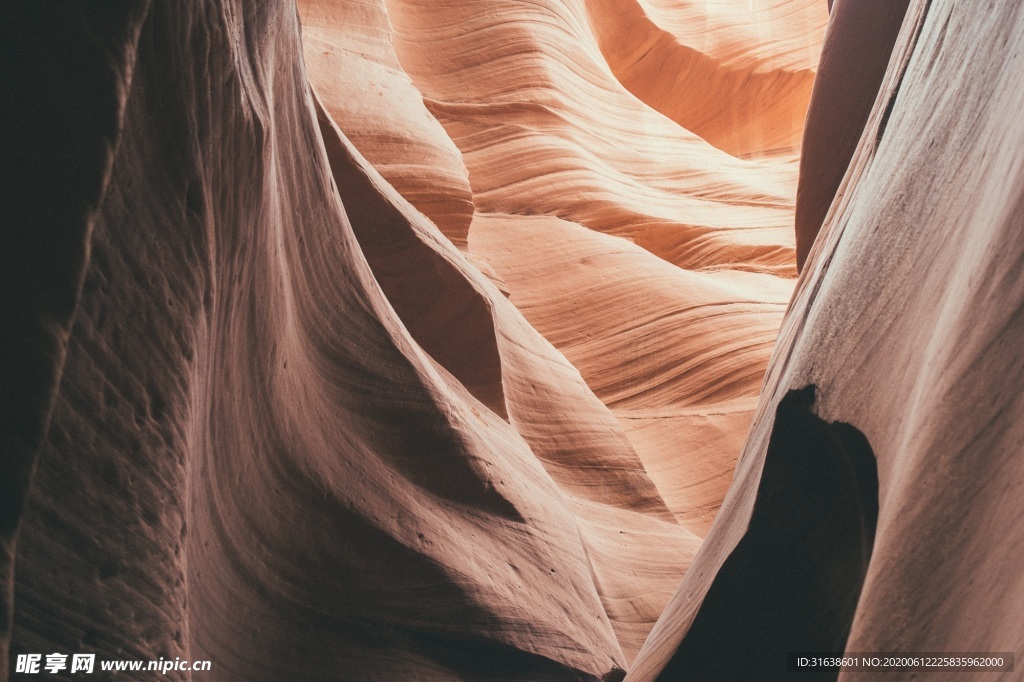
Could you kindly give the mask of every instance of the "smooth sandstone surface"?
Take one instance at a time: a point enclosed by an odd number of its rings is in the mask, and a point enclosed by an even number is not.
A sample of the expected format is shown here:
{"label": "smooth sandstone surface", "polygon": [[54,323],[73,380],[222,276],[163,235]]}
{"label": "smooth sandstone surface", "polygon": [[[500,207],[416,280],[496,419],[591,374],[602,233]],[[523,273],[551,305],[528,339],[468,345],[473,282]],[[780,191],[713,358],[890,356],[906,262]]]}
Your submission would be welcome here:
{"label": "smooth sandstone surface", "polygon": [[[211,659],[215,680],[641,680],[782,678],[785,650],[1010,651],[1024,657],[1019,453],[1024,445],[1021,213],[1024,12],[1009,4],[979,12],[952,0],[752,0],[464,0],[291,0],[151,3],[36,3],[5,10],[2,68],[17,106],[4,106],[4,180],[0,504],[0,680],[18,652],[95,652],[103,659]],[[202,679],[175,670],[136,679]]]}
{"label": "smooth sandstone surface", "polygon": [[795,218],[798,267],[802,267],[827,214],[857,146],[880,87],[909,2],[905,0],[863,0],[858,2],[838,1],[832,9],[834,17],[823,46],[819,74],[807,114]]}
{"label": "smooth sandstone surface", "polygon": [[391,40],[391,27],[383,0],[299,0],[298,5],[301,16],[303,52],[307,76],[333,118],[362,153],[402,196],[427,216],[455,244],[464,247],[473,211],[472,195],[465,165],[459,151],[423,104],[422,96],[399,65]]}
{"label": "smooth sandstone surface", "polygon": [[[321,124],[334,176],[351,217],[357,219],[355,232],[378,282],[411,334],[453,380],[455,390],[479,388],[466,370],[478,367],[483,348],[492,347],[498,393],[480,391],[486,405],[513,425],[563,493],[577,523],[596,588],[620,644],[630,657],[635,654],[697,546],[699,538],[679,527],[611,414],[584,383],[579,374],[454,247],[363,162],[321,109]],[[472,298],[451,318],[444,312],[452,307],[460,290]],[[454,344],[448,335],[453,327],[464,333],[464,344]],[[390,202],[368,200],[378,191]],[[404,263],[396,258],[407,253]]]}
{"label": "smooth sandstone surface", "polygon": [[[141,29],[121,137],[99,215],[49,434],[40,451],[17,542],[13,651],[91,650],[109,658],[184,657],[217,661],[219,679],[373,679],[492,677],[496,667],[527,679],[604,678],[626,665],[599,594],[570,504],[519,433],[482,403],[414,341],[373,277],[341,200],[302,65],[296,8],[285,4],[221,5],[208,14],[155,4]],[[418,213],[363,178],[363,201],[420,218]],[[364,161],[353,155],[338,172],[367,174]],[[474,301],[471,281],[459,304],[472,316]],[[560,391],[587,394],[579,379]]]}
{"label": "smooth sandstone surface", "polygon": [[[792,287],[792,218],[796,165],[793,155],[751,161],[726,154],[641,101],[619,82],[601,51],[597,35],[615,19],[578,0],[535,4],[474,2],[441,12],[417,2],[389,1],[397,56],[467,161],[477,212],[470,230],[469,251],[490,266],[529,321],[579,369],[590,387],[613,411],[667,504],[687,529],[702,535],[713,517],[731,477],[734,456],[748,424],[781,313]],[[750,116],[766,113],[774,100],[764,98],[764,106],[749,105]],[[764,46],[756,42],[746,45],[752,55]],[[491,57],[483,63],[477,57],[486,49]],[[664,72],[662,87],[674,87]]]}
{"label": "smooth sandstone surface", "polygon": [[769,161],[748,161],[724,153],[643,103],[618,82],[599,49],[584,0],[562,0],[540,3],[476,0],[441,11],[422,3],[388,0],[398,58],[424,96],[426,104],[464,154],[478,213],[553,215],[605,233],[626,237],[661,258],[687,269],[726,267],[792,276],[792,221],[796,158],[792,156]]}
{"label": "smooth sandstone surface", "polygon": [[[1020,238],[1024,182],[1021,69],[1024,15],[1018,6],[989,7],[989,12],[949,0],[911,1],[878,96],[784,320],[755,419],[728,496],[687,576],[629,672],[628,680],[759,675],[780,650],[809,648],[808,643],[854,652],[1012,652],[1019,662],[1024,647],[1024,631],[1018,618],[1024,597],[1020,568],[1022,472],[1020,454],[1024,445],[1024,364],[1021,352],[1024,246]],[[762,540],[768,529],[781,544],[794,524],[805,538],[831,537],[820,544],[793,542],[782,555]],[[770,631],[780,623],[799,623],[797,605],[818,604],[801,627]],[[817,499],[807,491],[825,485],[846,487],[830,501]],[[752,645],[740,656],[721,658],[738,636]],[[908,679],[909,672],[893,671],[874,674],[879,679]],[[1018,679],[1019,671],[978,675],[986,679]],[[879,4],[873,20],[898,20]],[[851,128],[850,121],[835,121],[841,140]],[[950,673],[917,673],[914,679],[940,679]],[[787,461],[808,463],[779,477]],[[822,81],[819,92],[842,85]],[[763,679],[785,678],[779,668]],[[834,6],[839,22],[844,0]]]}
{"label": "smooth sandstone surface", "polygon": [[[616,83],[587,32],[585,69],[548,84],[611,98],[665,131],[672,144],[717,161],[721,180],[691,182],[689,194],[647,173],[648,191],[705,219],[701,243],[679,245],[688,261],[726,266],[719,274],[694,275],[690,321],[700,322],[700,309],[739,302],[719,361],[733,365],[734,379],[716,388],[696,357],[685,378],[673,375],[669,345],[651,349],[653,381],[631,387],[622,359],[615,361],[623,396],[610,392],[595,354],[569,362],[572,338],[538,331],[514,304],[509,283],[467,239],[476,199],[466,155],[397,63],[389,11],[382,3],[284,3],[248,7],[228,2],[199,7],[107,8],[131,28],[123,46],[130,82],[104,107],[117,122],[107,161],[89,179],[105,189],[98,211],[73,226],[88,238],[81,289],[72,293],[74,319],[59,387],[38,386],[54,413],[35,459],[25,507],[12,509],[6,569],[12,651],[86,650],[108,658],[209,658],[221,679],[337,678],[614,679],[621,677],[695,554],[733,466],[730,442],[743,430],[791,279],[785,222],[796,164],[747,163],[725,155],[656,113]],[[673,430],[710,436],[686,466],[702,471],[694,484],[656,445],[674,437]],[[669,297],[678,268],[638,246],[628,256],[655,272],[651,286]],[[581,243],[595,239],[596,255],[612,258],[626,241],[573,224]],[[747,219],[730,220],[732,190],[755,197]],[[632,167],[603,145],[619,177],[638,184],[644,169]],[[542,41],[522,66],[537,70],[558,46]],[[578,122],[549,137],[578,140],[594,135]],[[738,397],[739,410],[720,420],[707,409]],[[769,294],[740,295],[757,278],[772,282]],[[704,242],[753,242],[736,253]],[[603,73],[597,92],[585,85],[587,71]],[[661,155],[680,177],[694,168]],[[654,216],[668,230],[688,229],[677,220]],[[613,184],[611,198],[625,203],[629,193]],[[27,35],[45,33],[46,25],[27,22]],[[617,222],[611,213],[597,222],[609,232]],[[535,30],[529,15],[517,19],[526,34]]]}
{"label": "smooth sandstone surface", "polygon": [[601,49],[620,82],[650,106],[719,148],[741,157],[786,153],[798,148],[829,9],[819,0],[759,0],[748,2],[729,0],[588,0],[587,4]]}
{"label": "smooth sandstone surface", "polygon": [[[788,281],[768,274],[729,271],[689,272],[662,261],[627,240],[599,233],[557,218],[489,215],[477,217],[470,232],[470,249],[490,262],[508,285],[512,302],[540,332],[564,353],[617,418],[663,498],[684,527],[703,537],[732,476],[733,456],[740,447],[762,377],[763,358],[769,351],[790,292]],[[683,356],[678,348],[693,349]]]}

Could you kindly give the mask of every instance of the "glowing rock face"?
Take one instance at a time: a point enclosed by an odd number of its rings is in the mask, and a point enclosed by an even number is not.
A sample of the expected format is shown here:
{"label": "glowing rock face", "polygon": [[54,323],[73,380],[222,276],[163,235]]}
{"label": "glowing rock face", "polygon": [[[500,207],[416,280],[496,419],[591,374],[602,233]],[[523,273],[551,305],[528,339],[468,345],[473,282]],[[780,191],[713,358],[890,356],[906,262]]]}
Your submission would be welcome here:
{"label": "glowing rock face", "polygon": [[[828,15],[823,1],[665,0],[274,1],[76,7],[73,22],[41,6],[1,22],[14,91],[4,189],[11,227],[3,231],[3,447],[0,519],[0,653],[95,653],[99,659],[209,659],[216,680],[614,679],[750,673],[774,647],[804,642],[871,649],[1015,648],[1020,628],[996,607],[1024,595],[995,535],[1015,539],[1016,465],[1005,454],[1021,441],[1019,334],[1019,111],[1019,12],[973,13],[951,1],[911,2],[900,39],[895,4],[837,2],[815,96],[810,94]],[[858,20],[887,26],[872,64],[846,58]],[[733,637],[756,643],[723,674],[709,659]],[[793,226],[798,164],[802,162],[796,236],[807,265],[797,284]],[[804,604],[798,627],[777,616],[789,598]],[[783,577],[769,599],[756,598],[766,571]],[[941,540],[985,559],[965,566]],[[861,108],[836,119],[840,99]],[[801,159],[804,111],[813,101]]]}
{"label": "glowing rock face", "polygon": [[[498,348],[489,381],[481,381],[479,357],[495,340],[470,341],[482,324],[458,321],[460,341],[453,340],[455,293],[409,259],[420,258],[362,219],[352,221],[369,263],[395,310],[419,344],[488,406],[508,418],[573,503],[599,592],[627,661],[636,651],[719,506],[754,407],[765,363],[792,285],[792,200],[795,178],[795,141],[775,144],[773,159],[745,160],[722,152],[638,99],[618,79],[599,42],[618,22],[585,2],[520,3],[480,2],[448,9],[397,0],[387,3],[301,3],[311,81],[328,115],[399,192],[419,173],[417,146],[460,150],[475,212],[467,240],[422,209],[576,370],[599,401],[567,409],[564,380],[538,390],[538,376],[522,360],[543,351],[508,328],[507,301],[491,299]],[[720,101],[762,121],[786,114],[800,131],[826,8],[805,6],[786,16],[767,8],[696,17],[688,10],[664,11],[682,25],[715,26],[714,58],[743,57],[750,63],[716,68],[732,84],[746,83],[742,102],[723,85]],[[774,86],[774,97],[757,95],[749,79],[735,75],[753,63],[784,80],[797,71],[806,86],[802,101]],[[714,117],[707,90],[694,94],[690,105]],[[387,76],[387,85],[366,87],[366,65]],[[742,154],[763,157],[769,147],[750,142]],[[656,87],[675,88],[675,81],[652,73]],[[755,39],[750,25],[756,21],[773,29]],[[425,181],[440,196],[433,205],[446,204],[441,183]],[[406,98],[415,86],[423,103]],[[402,126],[415,112],[418,127]],[[350,200],[335,168],[344,203]]]}

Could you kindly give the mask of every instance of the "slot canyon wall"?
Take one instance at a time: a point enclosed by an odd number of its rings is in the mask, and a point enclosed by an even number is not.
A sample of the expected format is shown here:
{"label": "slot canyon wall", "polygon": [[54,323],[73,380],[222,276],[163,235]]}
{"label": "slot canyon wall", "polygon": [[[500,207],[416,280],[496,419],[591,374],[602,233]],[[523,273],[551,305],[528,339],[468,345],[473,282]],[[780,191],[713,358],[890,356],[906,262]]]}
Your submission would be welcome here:
{"label": "slot canyon wall", "polygon": [[[1024,10],[1016,5],[974,5],[947,0],[915,0],[905,3],[836,1],[808,120],[797,214],[807,258],[775,347],[754,421],[725,502],[679,589],[657,623],[626,679],[770,679],[758,673],[771,664],[782,670],[785,651],[822,649],[855,652],[1004,652],[1014,654],[1017,671],[971,675],[983,679],[1018,679],[1024,640],[1024,573],[1021,561],[1024,478],[1024,277],[1024,124],[1018,113],[1024,102]],[[766,643],[726,660],[713,658],[729,637]],[[874,672],[870,679],[940,679],[949,673]],[[841,108],[835,101],[878,90],[872,106]],[[812,490],[836,488],[839,478],[847,492],[819,504]],[[815,451],[815,470],[787,472],[790,460],[808,461],[807,449]],[[891,38],[892,60],[867,57]],[[809,219],[821,205],[830,205],[820,227]],[[800,526],[804,542],[787,539],[792,524]],[[849,169],[836,171],[838,159],[849,150]],[[873,482],[865,466],[872,456],[878,469]],[[722,595],[731,591],[751,596],[745,601]]]}
{"label": "slot canyon wall", "polygon": [[[1021,447],[1024,442],[1021,272],[1022,12],[1009,4],[978,13],[952,0],[868,1],[824,0],[469,0],[457,4],[399,0],[199,0],[189,2],[14,2],[3,10],[4,125],[0,419],[0,680],[18,653],[96,653],[99,659],[210,659],[212,672],[141,672],[134,680],[546,680],[773,679],[776,648],[813,643],[842,650],[1021,650]],[[747,649],[716,668],[736,639]]]}

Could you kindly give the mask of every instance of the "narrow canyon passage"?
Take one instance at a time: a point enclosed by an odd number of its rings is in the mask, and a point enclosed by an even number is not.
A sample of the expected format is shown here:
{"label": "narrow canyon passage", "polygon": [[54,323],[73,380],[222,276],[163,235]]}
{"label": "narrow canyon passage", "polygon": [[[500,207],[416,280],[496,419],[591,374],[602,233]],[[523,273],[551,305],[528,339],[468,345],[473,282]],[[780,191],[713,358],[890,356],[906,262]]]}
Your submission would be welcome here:
{"label": "narrow canyon passage", "polygon": [[[992,653],[991,678],[1014,679],[1013,656],[1024,657],[1024,522],[1024,353],[1024,242],[1019,237],[1024,205],[1024,10],[1010,2],[978,10],[955,0],[198,0],[194,2],[17,0],[0,11],[0,71],[11,92],[4,103],[0,261],[0,682],[45,677],[233,682],[651,680],[786,680],[791,650]],[[882,678],[941,675],[933,670],[891,669]],[[820,680],[857,674],[828,668]]]}
{"label": "narrow canyon passage", "polygon": [[[406,230],[402,248],[379,217],[389,209],[366,207],[366,191],[353,182],[350,157],[332,157],[332,170],[365,255],[384,293],[416,341],[458,379],[494,347],[479,334],[497,334],[499,360],[488,365],[502,374],[484,398],[477,380],[461,383],[517,429],[573,504],[597,589],[628,661],[635,654],[706,532],[721,502],[751,418],[771,348],[793,285],[793,207],[800,134],[828,10],[818,2],[720,15],[662,7],[659,16],[679,35],[656,25],[627,35],[621,12],[651,9],[630,2],[474,3],[446,9],[398,0],[368,2],[305,0],[299,3],[309,80],[339,132],[408,201],[430,219]],[[545,400],[538,403],[535,378],[512,347],[537,345],[537,340],[509,339],[508,303],[577,371],[596,400],[554,421]],[[485,274],[509,302],[484,291],[461,304],[460,284],[430,264],[461,256]],[[656,71],[622,82],[630,42],[669,41],[676,51]],[[678,110],[699,111],[721,126],[715,135],[687,114],[670,120],[663,97],[670,92]],[[609,434],[566,447],[588,412]],[[684,125],[688,122],[719,143],[731,134],[727,154]],[[681,43],[700,32],[702,53]],[[494,319],[479,316],[479,302],[490,302]],[[478,55],[495,46],[486,63]],[[548,382],[548,394],[565,390]]]}

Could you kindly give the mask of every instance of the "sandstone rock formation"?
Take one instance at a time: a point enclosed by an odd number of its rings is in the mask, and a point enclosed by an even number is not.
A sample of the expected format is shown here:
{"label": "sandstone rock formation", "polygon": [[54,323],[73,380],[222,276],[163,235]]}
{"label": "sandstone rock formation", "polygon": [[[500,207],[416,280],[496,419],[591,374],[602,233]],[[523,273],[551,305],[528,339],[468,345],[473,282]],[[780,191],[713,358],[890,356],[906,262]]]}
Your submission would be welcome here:
{"label": "sandstone rock formation", "polygon": [[834,19],[823,48],[819,78],[816,83],[806,126],[796,210],[797,265],[802,266],[830,207],[859,141],[879,90],[908,5],[908,0],[869,0],[862,2],[839,2],[834,9]]}
{"label": "sandstone rock formation", "polygon": [[[810,255],[781,330],[754,423],[726,501],[682,585],[645,644],[627,680],[785,678],[784,651],[817,648],[856,652],[1011,652],[1020,662],[1024,638],[1019,616],[1024,596],[1020,558],[1022,473],[1024,356],[1018,343],[1024,330],[1022,211],[1024,170],[1021,78],[1024,12],[1008,5],[986,11],[948,0],[913,1],[902,22],[892,3],[836,1],[828,44],[859,52],[855,22],[869,18],[881,35],[903,26],[862,135],[856,129],[857,110],[848,110],[849,119],[810,120],[806,156],[823,159],[857,136],[860,140]],[[875,62],[851,60],[818,83],[815,95],[868,88]],[[811,176],[800,180],[818,197],[830,181]],[[872,679],[908,679],[909,672],[873,674]],[[837,66],[849,54],[825,51]],[[1008,672],[990,679],[1018,679],[1020,672]],[[836,491],[828,499],[814,493],[823,489]],[[949,674],[915,674],[917,680]],[[737,637],[748,644],[736,652]]]}
{"label": "sandstone rock formation", "polygon": [[[25,100],[42,105],[7,129],[21,145],[25,176],[9,255],[28,252],[33,259],[10,265],[9,372],[4,396],[12,447],[5,484],[4,614],[14,652],[84,650],[115,658],[209,658],[221,679],[566,678],[620,678],[682,575],[721,499],[790,286],[792,242],[788,230],[796,157],[751,162],[727,155],[648,107],[617,81],[593,37],[610,19],[581,3],[494,7],[496,14],[405,3],[309,1],[300,3],[78,6],[77,34],[51,36],[46,16],[25,11],[10,43]],[[62,94],[88,114],[71,127],[57,104]],[[666,456],[664,445],[684,437],[694,446],[685,461]],[[26,76],[54,61],[65,70],[42,80]],[[48,192],[57,192],[53,215],[33,209]],[[676,348],[705,341],[680,363]],[[32,142],[44,138],[47,152],[34,158]],[[631,291],[629,278],[642,270],[649,274]],[[579,300],[565,301],[566,287],[580,288]]]}
{"label": "sandstone rock formation", "polygon": [[[754,163],[729,156],[650,109],[616,80],[599,49],[595,33],[610,19],[580,1],[544,4],[478,3],[451,17],[425,8],[421,3],[390,2],[399,57],[466,158],[478,211],[470,235],[470,251],[494,268],[529,321],[571,360],[597,394],[614,411],[662,495],[688,528],[702,535],[721,500],[731,472],[732,458],[749,418],[792,277],[791,225],[794,171],[792,157]],[[685,459],[667,454],[679,440],[706,446]],[[502,45],[493,62],[474,63],[484,45]],[[509,25],[498,17],[516,18],[514,40],[504,37]],[[697,351],[693,338],[717,339]],[[618,283],[619,292],[597,290]],[[695,349],[683,358],[677,348]]]}
{"label": "sandstone rock formation", "polygon": [[1011,5],[982,14],[950,0],[863,2],[808,0],[466,0],[308,0],[92,3],[39,0],[4,9],[2,70],[12,90],[4,121],[0,418],[0,680],[17,653],[93,652],[102,660],[210,659],[212,673],[142,671],[135,679],[308,680],[772,679],[785,648],[1021,651],[1017,462],[1022,433],[1020,326],[1020,55],[1024,17]]}
{"label": "sandstone rock formation", "polygon": [[741,157],[786,152],[799,146],[826,16],[821,0],[759,0],[755,3],[688,0],[589,0],[588,9],[592,14],[599,44],[616,76],[628,89],[652,107],[719,148]]}
{"label": "sandstone rock formation", "polygon": [[[494,669],[519,670],[522,677],[606,676],[625,664],[593,579],[580,531],[568,503],[521,435],[470,391],[486,392],[497,349],[482,283],[464,279],[434,306],[451,306],[470,342],[491,335],[491,345],[470,349],[481,359],[463,358],[483,386],[465,385],[417,344],[374,279],[330,171],[356,191],[351,215],[369,214],[403,238],[401,221],[423,219],[372,173],[341,137],[324,139],[300,60],[299,25],[295,6],[225,4],[190,13],[177,5],[152,5],[137,42],[124,49],[134,60],[119,142],[93,233],[54,414],[21,520],[15,567],[14,647],[16,651],[92,650],[108,658],[196,658],[217,661],[218,679],[352,679],[491,674]],[[563,360],[531,357],[557,385],[561,405],[581,400],[602,409]],[[465,265],[446,252],[429,262],[429,241],[409,257],[428,281]],[[629,495],[639,512],[669,517],[651,496]],[[629,480],[630,472],[620,466],[609,475]]]}
{"label": "sandstone rock formation", "polygon": [[454,244],[464,247],[473,213],[472,194],[463,157],[440,125],[425,108],[422,97],[398,62],[391,39],[391,28],[384,0],[360,2],[351,0],[300,0],[298,4],[302,20],[302,37],[306,71],[332,118],[360,151],[402,196],[428,217]]}

